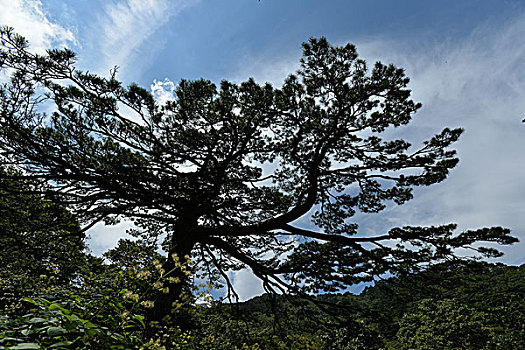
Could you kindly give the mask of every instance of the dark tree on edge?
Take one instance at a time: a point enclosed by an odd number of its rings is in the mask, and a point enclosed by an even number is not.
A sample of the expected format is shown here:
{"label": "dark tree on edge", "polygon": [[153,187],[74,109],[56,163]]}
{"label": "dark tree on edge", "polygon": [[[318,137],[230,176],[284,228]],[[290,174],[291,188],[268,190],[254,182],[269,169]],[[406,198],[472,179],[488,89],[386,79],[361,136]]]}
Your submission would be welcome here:
{"label": "dark tree on edge", "polygon": [[[338,290],[386,273],[412,272],[431,263],[454,258],[455,247],[470,247],[487,256],[499,255],[498,250],[471,245],[481,240],[509,245],[517,240],[499,226],[454,234],[454,224],[435,227],[403,227],[369,236],[361,236],[352,218],[356,212],[377,213],[390,202],[401,204],[411,199],[413,188],[442,182],[458,161],[450,146],[462,134],[460,129],[445,129],[417,148],[402,140],[382,140],[382,133],[388,128],[406,125],[420,105],[412,101],[403,69],[377,63],[371,69],[358,57],[354,46],[333,47],[323,37],[303,44],[304,53],[299,71],[285,80],[281,88],[257,84],[252,78],[238,85],[224,80],[218,88],[208,80],[180,81],[173,101],[160,106],[148,91],[135,85],[124,87],[115,77],[114,71],[108,79],[75,69],[75,54],[68,50],[49,50],[45,56],[29,52],[26,41],[5,27],[1,31],[0,69],[12,75],[10,82],[2,85],[0,92],[0,140],[2,162],[21,169],[24,178],[42,182],[41,194],[75,212],[87,228],[97,222],[115,223],[122,219],[133,220],[137,228],[134,233],[151,241],[163,239],[167,255],[164,267],[169,271],[175,266],[172,256],[192,255],[194,274],[204,274],[212,281],[223,281],[232,293],[226,271],[247,266],[260,278],[268,292],[307,293]],[[180,283],[171,285],[169,293],[158,295],[151,319],[160,319],[169,312],[182,287]],[[305,216],[312,219],[310,227],[298,227],[296,220]]]}
{"label": "dark tree on edge", "polygon": [[85,235],[75,217],[65,208],[42,198],[37,194],[32,194],[36,189],[31,181],[9,178],[21,175],[13,169],[4,169],[0,165],[0,310],[5,310],[10,305],[19,301],[21,297],[30,295],[42,285],[65,285],[75,278],[79,264],[84,260]]}

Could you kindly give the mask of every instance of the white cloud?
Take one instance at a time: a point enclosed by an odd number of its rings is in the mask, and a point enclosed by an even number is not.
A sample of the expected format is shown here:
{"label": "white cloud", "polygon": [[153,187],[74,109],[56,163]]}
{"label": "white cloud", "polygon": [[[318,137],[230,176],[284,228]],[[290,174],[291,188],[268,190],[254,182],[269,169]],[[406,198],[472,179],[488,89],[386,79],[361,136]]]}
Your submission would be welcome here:
{"label": "white cloud", "polygon": [[99,223],[95,225],[90,229],[88,231],[90,239],[89,242],[89,247],[92,253],[97,256],[100,256],[108,250],[114,248],[117,244],[120,239],[131,238],[131,236],[125,232],[134,226],[131,222],[123,222],[113,226],[108,226],[102,223]]}
{"label": "white cloud", "polygon": [[250,269],[244,269],[239,271],[235,271],[233,274],[233,279],[232,284],[239,297],[239,301],[242,302],[250,299],[255,296],[263,294],[264,290],[260,279],[256,277]]}
{"label": "white cloud", "polygon": [[29,42],[33,51],[40,53],[53,46],[65,46],[69,43],[76,43],[75,38],[73,33],[69,30],[58,24],[51,21],[43,9],[41,0],[0,0],[0,25],[6,25],[14,28],[17,33],[25,37]]}
{"label": "white cloud", "polygon": [[[104,12],[95,27],[100,29],[94,31],[93,39],[100,42],[99,50],[102,57],[98,70],[106,73],[116,65],[121,67],[123,75],[127,76],[132,72],[130,66],[133,62],[133,71],[136,71],[136,64],[152,55],[150,51],[156,48],[150,47],[146,51],[143,46],[149,41],[153,46],[155,41],[162,41],[162,37],[158,32],[163,26],[186,7],[196,2],[198,0],[122,0],[115,3],[111,2],[104,7]],[[155,34],[155,40],[151,40]]]}
{"label": "white cloud", "polygon": [[160,105],[164,105],[166,102],[170,101],[175,100],[175,94],[176,84],[172,81],[165,77],[164,81],[160,81],[156,80],[150,86],[151,91],[155,99]]}

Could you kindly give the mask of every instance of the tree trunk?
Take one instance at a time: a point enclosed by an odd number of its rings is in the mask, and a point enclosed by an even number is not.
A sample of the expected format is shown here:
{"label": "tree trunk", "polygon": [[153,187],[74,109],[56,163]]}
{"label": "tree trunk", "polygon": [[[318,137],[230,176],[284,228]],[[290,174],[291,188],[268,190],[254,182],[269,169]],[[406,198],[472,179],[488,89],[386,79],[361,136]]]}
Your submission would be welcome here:
{"label": "tree trunk", "polygon": [[[148,312],[147,316],[148,322],[156,322],[160,326],[164,325],[177,327],[183,330],[187,330],[195,327],[189,315],[187,305],[189,300],[191,300],[192,293],[189,276],[181,268],[182,263],[188,270],[190,267],[186,265],[186,256],[190,255],[193,248],[196,243],[192,234],[194,226],[191,222],[179,220],[175,227],[175,230],[170,243],[170,247],[168,256],[162,267],[166,277],[162,279],[163,285],[156,293],[154,303],[154,307]],[[149,326],[147,332],[155,334],[156,328]],[[170,281],[169,278],[175,278],[176,281]]]}

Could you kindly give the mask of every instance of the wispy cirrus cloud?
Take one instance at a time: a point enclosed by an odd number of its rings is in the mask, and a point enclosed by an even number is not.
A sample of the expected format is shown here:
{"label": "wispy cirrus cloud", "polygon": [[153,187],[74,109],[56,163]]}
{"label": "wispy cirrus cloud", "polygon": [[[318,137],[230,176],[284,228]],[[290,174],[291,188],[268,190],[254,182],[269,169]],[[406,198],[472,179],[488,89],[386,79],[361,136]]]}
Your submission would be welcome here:
{"label": "wispy cirrus cloud", "polygon": [[137,66],[143,66],[145,61],[159,48],[158,43],[161,38],[160,29],[187,7],[200,0],[121,0],[116,2],[111,2],[105,6],[99,17],[91,38],[97,42],[100,59],[97,70],[105,73],[115,66],[119,66],[123,76],[127,77],[131,74],[132,78],[136,78]]}
{"label": "wispy cirrus cloud", "polygon": [[0,25],[5,25],[14,28],[17,33],[23,36],[29,41],[32,50],[38,53],[42,53],[47,49],[53,46],[65,46],[76,43],[75,36],[71,30],[64,27],[50,19],[43,6],[41,0],[0,0]]}

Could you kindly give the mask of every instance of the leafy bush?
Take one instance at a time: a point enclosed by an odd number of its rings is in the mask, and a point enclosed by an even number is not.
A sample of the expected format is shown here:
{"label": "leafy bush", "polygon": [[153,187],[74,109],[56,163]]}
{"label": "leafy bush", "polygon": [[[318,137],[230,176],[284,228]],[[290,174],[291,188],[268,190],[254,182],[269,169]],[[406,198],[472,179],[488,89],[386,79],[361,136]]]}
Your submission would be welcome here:
{"label": "leafy bush", "polygon": [[[154,252],[150,252],[139,242],[128,241],[114,249],[111,253],[111,265],[103,264],[102,259],[87,256],[83,266],[79,268],[78,276],[72,283],[37,289],[31,293],[32,297],[24,297],[21,303],[13,304],[0,320],[0,348],[7,349],[148,349],[183,348],[193,338],[190,333],[183,334],[177,325],[163,326],[147,321],[147,311],[155,305],[151,297],[155,293],[166,292],[166,284],[174,271],[164,271],[160,262],[154,259]],[[133,263],[129,251],[136,253],[140,251],[153,258]],[[180,303],[173,307],[178,310],[191,304],[193,295],[183,295]],[[190,260],[177,265],[177,270],[188,271]],[[185,311],[185,315],[192,314]]]}
{"label": "leafy bush", "polygon": [[2,346],[12,349],[128,349],[138,348],[144,344],[136,335],[138,330],[143,330],[145,326],[144,316],[129,313],[125,311],[126,307],[122,303],[109,300],[107,305],[115,310],[114,314],[92,314],[90,302],[76,295],[72,295],[67,300],[57,301],[51,301],[41,298],[35,300],[24,297],[24,301],[34,305],[34,309],[31,313],[21,316],[3,316],[0,321],[0,328],[3,334],[0,338]]}

